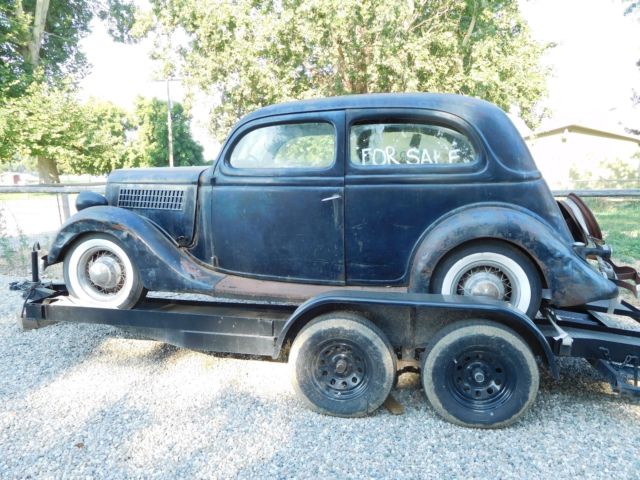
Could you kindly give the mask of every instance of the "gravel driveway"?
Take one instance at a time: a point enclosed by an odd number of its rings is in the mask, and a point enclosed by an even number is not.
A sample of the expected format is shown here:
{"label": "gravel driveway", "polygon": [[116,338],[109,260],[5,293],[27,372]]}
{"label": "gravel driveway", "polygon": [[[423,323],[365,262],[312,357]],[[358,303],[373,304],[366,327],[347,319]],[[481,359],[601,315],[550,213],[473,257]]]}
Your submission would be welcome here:
{"label": "gravel driveway", "polygon": [[10,277],[0,275],[0,478],[176,478],[478,478],[639,478],[640,462],[634,448],[640,443],[640,403],[615,396],[584,361],[562,362],[560,382],[543,375],[539,396],[532,410],[515,426],[504,430],[485,431],[460,428],[440,420],[428,406],[416,375],[403,375],[394,396],[407,409],[404,415],[394,416],[384,409],[365,419],[338,419],[310,413],[294,397],[289,382],[287,364],[195,352],[152,341],[129,338],[117,329],[104,326],[62,324],[24,333],[15,324],[21,301],[19,294],[4,289]]}

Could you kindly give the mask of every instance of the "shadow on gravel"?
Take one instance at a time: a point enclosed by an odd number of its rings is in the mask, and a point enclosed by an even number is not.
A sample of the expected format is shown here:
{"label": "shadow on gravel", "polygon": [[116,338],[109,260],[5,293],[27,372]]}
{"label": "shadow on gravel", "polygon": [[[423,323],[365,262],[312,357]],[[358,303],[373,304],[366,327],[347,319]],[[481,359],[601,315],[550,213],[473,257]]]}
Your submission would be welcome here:
{"label": "shadow on gravel", "polygon": [[[601,472],[606,465],[619,469],[617,478],[628,478],[634,460],[621,459],[627,439],[639,438],[640,410],[631,407],[638,403],[611,393],[608,385],[584,360],[560,359],[561,380],[554,380],[542,369],[540,393],[531,411],[517,424],[505,430],[487,431],[460,428],[441,420],[427,403],[418,374],[402,374],[393,395],[407,409],[404,415],[394,416],[382,408],[369,417],[349,420],[310,413],[293,395],[287,382],[286,365],[269,357],[194,352],[159,342],[148,341],[110,327],[64,324],[24,333],[14,331],[17,327],[0,323],[0,347],[14,352],[2,360],[16,363],[8,383],[0,381],[0,397],[7,392],[15,405],[29,405],[30,411],[19,412],[6,425],[17,439],[26,443],[7,463],[14,473],[47,475],[47,468],[56,467],[48,476],[107,476],[113,478],[149,477],[156,474],[163,478],[289,478],[369,477],[440,478],[445,471],[451,478],[475,478],[490,465],[495,478],[548,475],[549,453],[562,444],[562,455],[553,456],[554,468],[568,476]],[[585,460],[584,456],[598,441],[603,457]],[[0,468],[3,450],[9,448],[0,441]]]}
{"label": "shadow on gravel", "polygon": [[3,351],[2,360],[11,368],[4,368],[5,375],[0,384],[0,400],[26,395],[41,388],[80,364],[98,350],[106,337],[114,333],[114,329],[107,327],[92,328],[91,334],[83,330],[88,327],[69,324],[59,324],[32,331],[21,331],[16,322],[7,324],[6,319],[0,326],[0,347]]}
{"label": "shadow on gravel", "polygon": [[639,402],[635,399],[628,396],[624,396],[614,393],[608,381],[584,359],[576,358],[559,358],[557,360],[560,373],[560,379],[556,380],[543,368],[539,369],[541,373],[540,392],[552,393],[604,398],[634,404]]}

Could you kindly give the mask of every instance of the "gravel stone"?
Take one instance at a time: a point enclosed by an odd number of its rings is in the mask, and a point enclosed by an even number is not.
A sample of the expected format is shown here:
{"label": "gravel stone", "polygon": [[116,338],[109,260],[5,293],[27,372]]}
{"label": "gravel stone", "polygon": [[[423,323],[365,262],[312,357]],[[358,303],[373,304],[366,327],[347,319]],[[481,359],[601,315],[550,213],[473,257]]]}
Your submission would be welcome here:
{"label": "gravel stone", "polygon": [[[23,301],[18,293],[4,290],[0,298],[0,478],[242,478],[467,478],[639,478],[640,461],[633,448],[640,443],[640,403],[616,395],[584,360],[563,360],[560,364],[562,378],[558,382],[544,373],[537,401],[521,422],[510,428],[492,431],[465,429],[442,421],[427,403],[416,374],[403,374],[393,394],[407,412],[397,417],[382,409],[363,419],[341,419],[311,413],[293,396],[287,364],[244,356],[218,355],[187,350],[135,337],[109,326],[61,324],[25,333],[15,323]],[[12,280],[0,274],[0,286]]]}

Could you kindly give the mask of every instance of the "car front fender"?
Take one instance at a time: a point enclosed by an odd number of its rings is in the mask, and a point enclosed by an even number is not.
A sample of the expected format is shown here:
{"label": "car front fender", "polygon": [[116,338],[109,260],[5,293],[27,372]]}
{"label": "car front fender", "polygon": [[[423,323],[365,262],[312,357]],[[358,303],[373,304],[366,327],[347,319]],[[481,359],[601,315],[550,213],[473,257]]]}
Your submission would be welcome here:
{"label": "car front fender", "polygon": [[520,247],[524,251],[536,262],[550,291],[550,299],[553,304],[560,307],[580,305],[594,301],[613,298],[619,293],[615,284],[604,277],[574,252],[572,247],[559,233],[555,233],[550,226],[533,214],[525,210],[495,204],[493,205],[475,206],[456,212],[438,222],[426,232],[416,250],[411,271],[409,291],[416,292],[428,292],[430,287],[430,278],[440,262],[448,252],[465,243],[480,240],[484,238],[504,241]]}
{"label": "car front fender", "polygon": [[128,210],[110,206],[96,206],[82,210],[68,219],[62,226],[50,247],[47,258],[47,264],[51,265],[62,261],[69,247],[84,234],[99,233],[111,235],[119,240],[127,253],[138,269],[145,287],[150,290],[207,293],[212,293],[214,287],[224,276],[213,272],[199,262],[184,249],[179,247],[162,229],[147,219]]}

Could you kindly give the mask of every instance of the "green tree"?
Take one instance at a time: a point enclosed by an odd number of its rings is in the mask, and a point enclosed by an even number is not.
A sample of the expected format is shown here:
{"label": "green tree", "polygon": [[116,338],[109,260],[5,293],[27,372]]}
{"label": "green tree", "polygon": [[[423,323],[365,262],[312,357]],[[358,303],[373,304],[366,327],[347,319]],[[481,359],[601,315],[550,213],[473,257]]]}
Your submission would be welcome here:
{"label": "green tree", "polygon": [[[129,31],[133,23],[135,9],[131,1],[121,0],[4,0],[0,6],[0,119],[0,128],[5,138],[11,138],[12,142],[0,147],[0,161],[14,158],[17,153],[33,155],[37,162],[42,181],[58,181],[60,170],[69,170],[74,163],[73,158],[83,158],[82,154],[73,153],[79,146],[78,131],[97,131],[90,125],[81,126],[77,123],[87,119],[83,109],[71,96],[69,86],[63,83],[76,80],[86,72],[88,65],[80,46],[80,40],[89,32],[92,19],[98,17],[107,23],[109,32],[118,41],[130,40]],[[6,126],[10,115],[30,116],[33,122],[23,124],[23,138],[14,134],[15,126]],[[47,132],[41,129],[48,115],[47,106],[53,107],[52,132]],[[68,118],[54,116],[62,105],[69,110]],[[64,165],[56,165],[63,161],[72,162]],[[51,98],[42,97],[43,92],[47,93]],[[77,117],[76,112],[83,112]]]}
{"label": "green tree", "polygon": [[[137,128],[137,137],[132,147],[133,153],[131,163],[136,166],[168,166],[168,148],[167,103],[156,99],[147,99],[139,97],[136,101],[134,118]],[[172,103],[172,121],[174,161],[174,166],[181,166],[200,165],[204,163],[203,148],[192,138],[189,125],[190,117],[180,103]]]}
{"label": "green tree", "polygon": [[112,104],[90,101],[83,105],[77,101],[71,88],[61,88],[33,82],[26,90],[22,96],[8,99],[3,106],[0,118],[0,161],[13,159],[17,157],[35,159],[41,180],[50,183],[58,183],[60,173],[81,173],[104,174],[115,168],[127,165],[129,158],[127,139],[133,128],[125,111]]}
{"label": "green tree", "polygon": [[191,82],[204,90],[221,96],[221,103],[212,111],[211,129],[219,137],[224,136],[232,123],[245,113],[263,105],[285,100],[353,93],[414,91],[453,92],[484,98],[506,109],[516,105],[525,120],[534,125],[536,119],[535,104],[546,92],[546,71],[538,62],[545,48],[532,40],[526,23],[520,15],[517,0],[411,0],[399,2],[379,2],[370,0],[201,0],[152,0],[152,21],[148,18],[142,22],[147,32],[160,38],[175,30],[187,32],[188,44],[180,46],[181,65],[172,65]]}
{"label": "green tree", "polygon": [[79,45],[82,38],[89,33],[92,19],[97,17],[106,22],[110,34],[116,41],[126,41],[131,39],[129,32],[134,20],[135,7],[131,1],[123,0],[4,0],[0,8],[0,98],[22,94],[30,81],[45,79],[51,83],[68,77],[77,78],[83,75],[88,67],[87,61]]}
{"label": "green tree", "polygon": [[28,83],[29,78],[27,74],[27,65],[19,47],[29,34],[29,17],[22,12],[16,11],[14,6],[9,2],[3,2],[0,6],[0,105],[3,97],[10,96],[15,96],[24,91]]}

